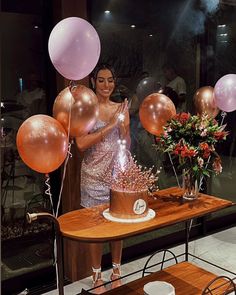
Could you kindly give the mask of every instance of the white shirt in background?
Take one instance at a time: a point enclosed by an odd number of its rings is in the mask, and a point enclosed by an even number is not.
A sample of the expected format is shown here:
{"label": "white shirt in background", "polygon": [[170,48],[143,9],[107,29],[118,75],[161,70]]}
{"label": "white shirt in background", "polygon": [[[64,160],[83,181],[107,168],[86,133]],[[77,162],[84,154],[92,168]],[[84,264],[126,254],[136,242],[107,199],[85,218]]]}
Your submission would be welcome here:
{"label": "white shirt in background", "polygon": [[[179,95],[184,94],[185,96],[186,92],[186,84],[184,80],[184,79],[179,76],[178,76],[175,78],[166,85],[167,86],[171,88]],[[182,103],[180,102],[179,104],[176,111],[178,112],[176,113],[182,112],[186,112],[186,101],[182,102]]]}

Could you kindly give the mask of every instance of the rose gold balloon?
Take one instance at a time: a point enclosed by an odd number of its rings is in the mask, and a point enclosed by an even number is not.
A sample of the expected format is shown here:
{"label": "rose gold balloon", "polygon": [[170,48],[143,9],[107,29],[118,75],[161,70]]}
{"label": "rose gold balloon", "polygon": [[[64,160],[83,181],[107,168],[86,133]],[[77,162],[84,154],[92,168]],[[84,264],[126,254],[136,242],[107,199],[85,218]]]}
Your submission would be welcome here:
{"label": "rose gold balloon", "polygon": [[23,122],[18,131],[16,139],[17,146],[19,154],[24,162],[32,169],[38,172],[43,173],[48,173],[55,170],[62,164],[65,159],[67,154],[68,144],[68,140],[66,132],[63,127],[58,121],[51,117],[46,115],[34,115]]}
{"label": "rose gold balloon", "polygon": [[88,88],[83,85],[78,85],[70,88],[68,87],[61,91],[57,97],[54,103],[53,110],[53,117],[61,123],[68,132],[69,125],[69,117],[71,111],[70,130],[70,135],[77,137],[87,133],[92,129],[97,119],[98,113],[98,102],[97,98],[95,94],[92,90]]}
{"label": "rose gold balloon", "polygon": [[163,94],[157,93],[153,93],[145,98],[140,107],[139,114],[141,123],[146,130],[152,134],[157,135],[159,135],[163,133],[163,127],[166,123],[169,120],[176,114],[176,110],[174,105],[172,101],[166,96]]}
{"label": "rose gold balloon", "polygon": [[214,96],[214,88],[210,86],[206,86],[198,89],[194,95],[194,103],[196,111],[196,113],[200,114],[201,115],[204,113],[214,118],[216,117],[219,112],[219,110],[216,104]]}
{"label": "rose gold balloon", "polygon": [[56,98],[54,102],[53,109],[53,116],[56,120],[60,122],[66,131],[68,132],[69,114],[73,104],[74,104],[74,99],[68,86],[63,90],[62,90]]}

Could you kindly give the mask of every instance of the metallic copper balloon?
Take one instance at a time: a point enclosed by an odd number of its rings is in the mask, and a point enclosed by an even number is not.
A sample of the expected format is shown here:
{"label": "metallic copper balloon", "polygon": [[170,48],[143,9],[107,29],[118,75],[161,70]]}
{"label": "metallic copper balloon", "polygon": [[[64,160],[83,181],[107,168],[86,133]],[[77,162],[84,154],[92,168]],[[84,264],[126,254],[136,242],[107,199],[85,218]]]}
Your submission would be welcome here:
{"label": "metallic copper balloon", "polygon": [[76,85],[78,86],[71,88],[71,92],[75,100],[75,102],[72,107],[71,120],[71,131],[70,133],[75,136],[82,135],[89,132],[93,127],[96,122],[99,112],[98,100],[97,97],[94,92],[90,89],[82,85]]}
{"label": "metallic copper balloon", "polygon": [[17,134],[16,141],[19,154],[24,162],[32,169],[38,172],[43,173],[48,173],[55,170],[62,164],[66,157],[68,148],[68,140],[66,132],[63,127],[58,121],[51,117],[46,115],[34,115],[27,119],[20,127]]}
{"label": "metallic copper balloon", "polygon": [[74,104],[74,99],[69,88],[70,87],[67,87],[59,93],[54,102],[53,109],[53,116],[56,120],[60,122],[66,131],[68,132],[69,114],[73,104]]}
{"label": "metallic copper balloon", "polygon": [[[94,92],[90,89],[83,85],[78,85],[70,88],[68,87],[61,91],[57,97],[54,103],[53,110],[53,117],[61,123],[67,132],[69,127],[70,127],[69,135],[77,137],[87,133],[91,130],[96,122],[98,114],[98,101],[96,96]],[[71,116],[70,125],[69,124],[69,116]]]}
{"label": "metallic copper balloon", "polygon": [[163,127],[166,123],[169,120],[174,116],[176,115],[176,110],[174,104],[168,97],[163,94],[158,93],[154,93],[146,97],[142,103],[140,107],[139,114],[140,120],[143,126],[146,130],[152,134],[157,135],[159,135],[163,133]]}
{"label": "metallic copper balloon", "polygon": [[194,99],[193,97],[196,113],[197,113],[200,115],[202,115],[204,113],[214,118],[216,117],[219,112],[219,110],[216,104],[214,96],[214,88],[210,86],[206,86],[198,89],[194,95]]}

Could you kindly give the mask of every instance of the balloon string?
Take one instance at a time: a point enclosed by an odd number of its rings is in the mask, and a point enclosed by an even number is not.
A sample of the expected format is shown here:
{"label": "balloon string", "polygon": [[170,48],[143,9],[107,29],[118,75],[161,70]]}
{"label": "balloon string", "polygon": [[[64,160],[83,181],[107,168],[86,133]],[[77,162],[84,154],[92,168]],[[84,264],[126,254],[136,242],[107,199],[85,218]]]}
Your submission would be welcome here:
{"label": "balloon string", "polygon": [[77,85],[76,81],[72,80],[70,80],[69,85],[70,91],[74,91],[73,90]]}
{"label": "balloon string", "polygon": [[[68,147],[67,156],[65,162],[64,161],[63,175],[61,183],[60,191],[59,195],[58,200],[56,211],[56,216],[55,216],[57,219],[58,215],[59,209],[61,201],[63,186],[64,186],[64,182],[66,171],[67,164],[69,159],[70,158],[72,157],[72,153],[70,152],[71,148],[71,143],[72,145],[73,141],[72,139],[70,144],[69,140],[70,136],[71,122],[71,117],[72,101],[73,103],[72,98],[73,97],[71,94],[71,101],[69,111],[68,128],[67,138],[68,142]],[[74,88],[72,87],[76,87],[75,81],[71,80],[69,84],[70,90],[70,91]]]}
{"label": "balloon string", "polygon": [[46,174],[46,177],[45,184],[47,187],[46,191],[45,189],[45,194],[49,196],[49,198],[52,209],[53,216],[55,216],[55,214],[53,204],[51,191],[50,180],[49,174]]}
{"label": "balloon string", "polygon": [[[68,143],[68,147],[67,156],[65,162],[64,161],[63,175],[61,183],[60,191],[58,199],[58,201],[56,209],[56,214],[54,215],[57,219],[60,206],[64,182],[66,171],[67,164],[70,157],[72,157],[71,149],[71,145],[73,142],[73,140],[71,140],[71,144],[69,141],[71,124],[71,114],[72,102],[72,98],[71,96],[71,101],[69,111],[68,130],[67,137]],[[59,276],[58,272],[57,255],[57,246],[56,248],[57,242],[55,237],[54,244],[54,263],[56,270],[56,274],[57,288],[59,291]],[[76,86],[74,81],[70,81],[70,90],[72,90]]]}
{"label": "balloon string", "polygon": [[69,158],[73,157],[72,156],[72,153],[70,152],[71,148],[71,144],[73,143],[73,140],[70,141],[72,142],[68,144],[68,150],[66,159],[64,163],[63,176],[62,178],[60,191],[58,200],[56,212],[56,217],[55,215],[56,219],[58,217],[58,213],[61,201],[62,194],[64,183],[65,176],[66,172],[66,169]]}
{"label": "balloon string", "polygon": [[[49,196],[50,201],[52,209],[53,215],[54,217],[55,215],[55,214],[53,206],[51,190],[50,182],[50,178],[48,174],[46,174],[46,177],[45,184],[47,187],[46,191],[45,189],[45,194]],[[57,256],[56,239],[55,237],[54,242],[54,256],[53,265],[55,265],[56,269],[56,275],[57,285],[57,289],[59,289],[59,276],[58,272],[57,257]]]}
{"label": "balloon string", "polygon": [[224,120],[227,115],[227,113],[223,111],[222,113],[221,111],[221,115],[222,119],[220,125],[221,127],[223,124]]}
{"label": "balloon string", "polygon": [[[56,211],[56,215],[54,212],[54,208],[53,210],[53,214],[56,218],[58,217],[58,213],[61,201],[62,193],[66,171],[67,164],[70,157],[72,157],[71,149],[71,145],[73,142],[73,140],[71,140],[71,144],[69,141],[70,133],[71,110],[72,106],[72,97],[71,99],[70,107],[69,111],[68,130],[67,136],[68,144],[68,148],[67,155],[66,159],[64,163],[63,175],[61,185]],[[56,274],[57,288],[59,291],[59,276],[58,272],[57,255],[56,238],[54,241],[54,260],[53,265],[55,265],[56,270]],[[74,81],[70,81],[70,90],[76,87]],[[49,192],[51,196],[50,190],[50,186],[46,192],[48,194]],[[48,180],[46,180],[46,184],[48,185]]]}
{"label": "balloon string", "polygon": [[[72,142],[68,144],[68,150],[66,159],[64,163],[63,175],[61,185],[58,201],[56,211],[56,216],[55,214],[56,219],[58,217],[58,213],[61,201],[62,194],[64,182],[66,171],[67,164],[69,159],[70,158],[72,157],[72,153],[70,152],[71,148],[71,144],[73,143],[73,140],[70,141]],[[56,268],[56,272],[57,288],[59,291],[59,276],[58,272],[57,255],[57,249],[56,244],[57,242],[55,237],[54,244],[54,264]]]}
{"label": "balloon string", "polygon": [[[67,137],[69,143],[70,130],[71,128],[71,116],[72,102],[73,104],[72,98],[73,96],[71,92],[71,98],[69,110],[69,114],[68,127],[68,132]],[[74,87],[76,87],[75,83],[76,82],[71,80],[70,83],[70,91],[72,91]]]}
{"label": "balloon string", "polygon": [[180,185],[176,171],[176,170],[173,163],[170,153],[168,151],[168,155],[173,169],[176,179],[178,186],[179,188],[180,186]]}

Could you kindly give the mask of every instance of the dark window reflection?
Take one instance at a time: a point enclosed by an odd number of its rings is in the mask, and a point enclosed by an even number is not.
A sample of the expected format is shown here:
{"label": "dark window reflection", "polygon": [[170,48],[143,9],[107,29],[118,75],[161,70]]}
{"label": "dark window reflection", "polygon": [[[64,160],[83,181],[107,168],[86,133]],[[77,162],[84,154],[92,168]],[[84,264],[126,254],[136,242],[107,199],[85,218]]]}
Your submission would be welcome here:
{"label": "dark window reflection", "polygon": [[44,176],[28,168],[19,157],[16,146],[16,134],[21,124],[29,117],[36,114],[48,114],[49,94],[54,84],[53,80],[48,80],[50,69],[48,65],[47,38],[52,26],[52,18],[47,16],[51,14],[52,9],[47,1],[24,1],[1,1],[2,56],[1,61],[2,70],[1,81],[1,179],[1,230],[2,252],[2,268],[1,275],[3,286],[8,285],[8,292],[13,294],[17,284],[10,283],[14,278],[47,268],[52,265],[53,246],[52,237],[52,225],[47,222],[39,222],[29,225],[25,218],[26,212],[32,212],[51,211],[50,203],[44,192]]}
{"label": "dark window reflection", "polygon": [[[158,184],[162,188],[177,184],[169,160],[157,153],[153,147],[154,137],[143,129],[139,120],[138,112],[140,104],[145,96],[161,88],[174,102],[178,111],[188,111],[194,114],[193,96],[196,90],[203,86],[214,86],[217,80],[224,75],[230,73],[236,73],[235,47],[236,29],[234,20],[236,11],[236,7],[233,2],[217,1],[134,1],[108,1],[95,0],[89,1],[91,9],[91,20],[98,32],[102,43],[101,60],[112,64],[118,73],[118,85],[113,97],[113,101],[122,101],[126,96],[129,100],[131,123],[131,133],[132,141],[131,148],[140,163],[147,166],[164,166]],[[234,198],[233,181],[235,177],[235,141],[236,133],[235,128],[236,122],[235,111],[227,114],[224,120],[230,133],[226,142],[218,148],[223,158],[223,173],[219,176],[211,179],[207,192],[231,198]],[[171,66],[179,77],[183,79],[186,85],[184,96],[182,100],[173,82],[174,78],[167,73],[165,65]],[[142,73],[147,73],[148,85],[143,83]],[[226,178],[229,184],[226,189],[223,184]],[[220,113],[216,120],[223,121]],[[107,9],[111,13],[104,13]]]}

